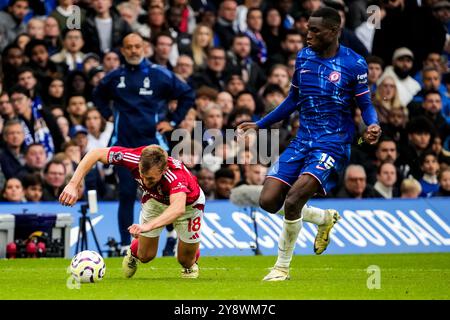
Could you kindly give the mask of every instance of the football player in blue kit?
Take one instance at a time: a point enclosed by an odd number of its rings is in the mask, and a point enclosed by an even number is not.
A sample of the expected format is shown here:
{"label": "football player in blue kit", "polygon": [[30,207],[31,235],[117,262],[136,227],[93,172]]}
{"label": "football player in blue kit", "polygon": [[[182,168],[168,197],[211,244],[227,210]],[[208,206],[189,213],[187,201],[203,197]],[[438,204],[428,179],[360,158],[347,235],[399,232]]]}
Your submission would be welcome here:
{"label": "football player in blue kit", "polygon": [[362,138],[366,143],[375,144],[378,140],[381,133],[376,112],[371,102],[367,79],[368,68],[364,58],[350,49],[339,44],[339,39],[341,19],[338,12],[331,8],[325,7],[313,12],[308,22],[307,46],[298,53],[290,91],[286,99],[273,111],[257,122],[242,123],[237,129],[243,132],[252,129],[268,128],[273,124],[287,118],[294,110],[299,112],[300,126],[297,135],[268,172],[259,200],[261,208],[271,213],[276,213],[284,206],[284,221],[278,244],[278,258],[270,273],[262,280],[269,281],[280,281],[289,279],[289,268],[296,242],[301,229],[303,220],[317,224],[318,230],[314,245],[315,254],[320,254],[328,247],[331,229],[339,218],[338,211],[331,209],[327,210],[306,206],[307,201],[316,194],[326,195],[336,184],[338,175],[346,166],[349,160],[355,127],[352,115],[351,104],[354,99],[362,112],[362,116],[367,128]]}

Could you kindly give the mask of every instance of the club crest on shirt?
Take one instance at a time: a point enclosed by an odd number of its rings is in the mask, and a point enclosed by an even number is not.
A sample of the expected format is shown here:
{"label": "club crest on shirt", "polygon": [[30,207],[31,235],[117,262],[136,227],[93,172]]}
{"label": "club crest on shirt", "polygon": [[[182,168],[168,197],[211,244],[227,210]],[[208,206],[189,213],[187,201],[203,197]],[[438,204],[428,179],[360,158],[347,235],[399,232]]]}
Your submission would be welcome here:
{"label": "club crest on shirt", "polygon": [[126,88],[125,78],[126,77],[122,76],[120,77],[120,81],[118,85],[117,84],[117,88]]}
{"label": "club crest on shirt", "polygon": [[140,88],[139,95],[151,95],[153,94],[153,90],[149,90],[150,86],[150,81],[149,77],[145,77],[145,79],[143,81],[143,86],[144,87]]}
{"label": "club crest on shirt", "polygon": [[341,74],[339,72],[335,71],[331,72],[328,78],[331,82],[335,83],[339,81],[341,77]]}
{"label": "club crest on shirt", "polygon": [[123,153],[119,151],[117,152],[110,152],[109,157],[109,163],[112,163],[121,161],[123,158]]}

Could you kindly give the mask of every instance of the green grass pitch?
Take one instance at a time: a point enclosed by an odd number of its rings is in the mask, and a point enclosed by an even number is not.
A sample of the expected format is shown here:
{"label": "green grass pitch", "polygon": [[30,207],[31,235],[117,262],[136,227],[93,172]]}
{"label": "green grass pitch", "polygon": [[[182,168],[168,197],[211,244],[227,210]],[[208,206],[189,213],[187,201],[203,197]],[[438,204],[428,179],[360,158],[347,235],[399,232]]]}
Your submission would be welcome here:
{"label": "green grass pitch", "polygon": [[[200,268],[200,279],[181,279],[179,266],[174,258],[158,258],[148,264],[140,264],[136,275],[131,279],[123,279],[121,271],[121,258],[106,259],[106,276],[101,282],[93,284],[82,284],[80,289],[68,289],[66,283],[69,276],[66,271],[70,261],[65,259],[32,259],[0,260],[0,300],[11,299],[178,299],[186,300],[206,299],[242,299],[246,300],[271,299],[434,299],[450,299],[450,253],[434,253],[428,254],[329,255],[317,256],[295,256],[292,263],[290,281],[269,283],[260,281],[275,260],[274,256],[202,257],[199,262]],[[371,265],[379,266],[381,273],[381,288],[369,290],[367,286],[368,273],[366,268]]]}

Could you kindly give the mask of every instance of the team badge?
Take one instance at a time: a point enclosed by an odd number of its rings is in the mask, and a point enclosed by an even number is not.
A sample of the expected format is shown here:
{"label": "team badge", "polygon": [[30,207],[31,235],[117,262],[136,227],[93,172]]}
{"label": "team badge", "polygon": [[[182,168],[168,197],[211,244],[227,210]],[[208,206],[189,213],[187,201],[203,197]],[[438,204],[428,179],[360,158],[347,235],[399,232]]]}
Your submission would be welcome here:
{"label": "team badge", "polygon": [[330,81],[334,83],[339,81],[341,76],[342,75],[338,72],[336,71],[332,71],[334,72],[331,72],[328,78]]}
{"label": "team badge", "polygon": [[147,89],[150,88],[150,79],[147,77],[146,77],[143,82],[143,87]]}
{"label": "team badge", "polygon": [[122,76],[120,77],[120,81],[118,85],[117,84],[117,88],[126,88],[125,79],[125,78],[126,77]]}
{"label": "team badge", "polygon": [[112,163],[121,161],[123,158],[123,153],[119,151],[120,152],[110,152],[109,158],[109,162]]}

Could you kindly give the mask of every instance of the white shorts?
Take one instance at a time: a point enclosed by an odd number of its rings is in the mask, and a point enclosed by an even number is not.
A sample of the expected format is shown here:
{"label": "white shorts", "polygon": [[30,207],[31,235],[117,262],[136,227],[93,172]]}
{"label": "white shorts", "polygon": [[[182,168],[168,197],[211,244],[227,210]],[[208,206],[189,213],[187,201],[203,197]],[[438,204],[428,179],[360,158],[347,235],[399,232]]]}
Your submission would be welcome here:
{"label": "white shorts", "polygon": [[[200,242],[200,235],[203,216],[203,209],[205,202],[205,197],[203,191],[201,191],[200,195],[196,202],[190,205],[186,206],[186,210],[184,214],[173,222],[174,227],[180,240],[186,243],[196,243]],[[146,223],[161,215],[168,206],[152,198],[143,204],[140,214],[140,224]],[[139,234],[143,236],[152,238],[158,237],[164,228],[164,226],[151,231]]]}

